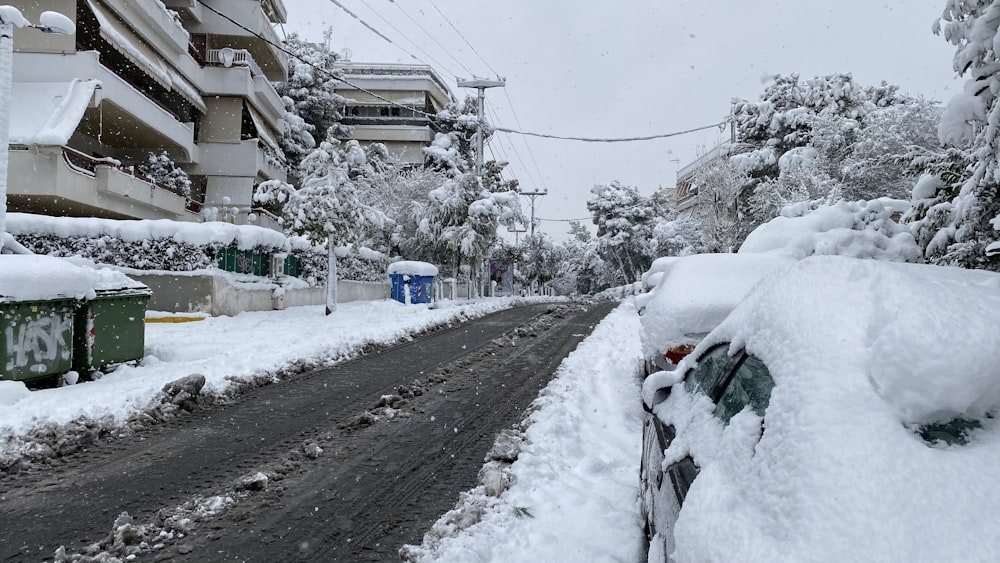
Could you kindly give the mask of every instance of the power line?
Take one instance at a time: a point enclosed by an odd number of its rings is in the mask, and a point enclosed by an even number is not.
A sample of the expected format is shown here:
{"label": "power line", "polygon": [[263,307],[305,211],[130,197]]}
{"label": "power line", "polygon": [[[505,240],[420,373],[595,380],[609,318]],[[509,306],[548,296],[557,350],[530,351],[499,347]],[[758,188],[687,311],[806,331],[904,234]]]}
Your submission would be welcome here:
{"label": "power line", "polygon": [[[457,76],[450,71],[419,45],[400,30],[391,22],[370,6],[366,0],[359,0],[362,4],[384,22],[398,34],[409,42],[419,51],[423,54],[438,67],[442,69],[454,78]],[[359,19],[367,28],[377,32],[374,28],[363,21]],[[341,3],[336,0],[330,0],[333,4],[343,7]],[[412,57],[423,63],[419,58]]]}
{"label": "power line", "polygon": [[592,220],[594,217],[584,217],[586,218],[564,219],[554,219],[536,218],[537,221],[562,222],[572,222],[577,221]]}
{"label": "power line", "polygon": [[[339,75],[331,72],[307,60],[287,49],[284,45],[274,42],[209,5],[205,0],[197,0],[203,7],[257,38],[291,57],[331,78],[369,95],[392,106],[410,110],[416,114],[441,121],[458,121],[454,118],[448,119],[422,110],[417,107],[399,103],[388,99],[378,94],[353,83]],[[638,137],[614,138],[592,138],[554,135],[522,131],[510,128],[494,127],[495,131],[561,140],[571,140],[589,142],[603,142],[610,143],[652,140],[682,135],[725,125],[729,121],[725,121],[714,124],[677,132],[668,133]],[[516,147],[511,143],[511,147],[517,155]],[[329,0],[335,4],[340,5],[336,0]]]}
{"label": "power line", "polygon": [[[542,187],[546,187],[543,175],[531,149],[530,144],[528,143],[526,138],[522,137],[522,141],[523,141],[534,166],[539,175]],[[523,128],[511,98],[505,87],[504,92],[505,95],[518,128]]]}
{"label": "power line", "polygon": [[[272,46],[289,56],[310,67],[328,77],[352,87],[392,106],[410,110],[417,114],[436,119],[441,119],[436,115],[422,110],[414,106],[410,106],[390,100],[376,93],[355,84],[345,79],[340,75],[329,71],[303,58],[280,44],[274,42],[240,23],[209,5],[203,0],[197,0],[202,6],[212,12],[259,39]],[[331,1],[336,3],[336,0]]]}
{"label": "power line", "polygon": [[454,56],[448,48],[443,45],[429,32],[408,12],[402,7],[402,4],[393,0],[387,0],[393,4],[412,22],[439,47],[441,48],[443,52],[459,65],[465,72],[471,75],[475,73],[470,70],[460,61]]}
{"label": "power line", "polygon": [[[427,0],[431,5],[442,17],[460,37],[480,59],[491,72],[496,76],[500,76],[489,64],[486,60],[475,48],[462,33],[440,9],[434,2],[433,0]],[[395,2],[395,0],[390,0],[388,1]]]}
{"label": "power line", "polygon": [[[338,7],[350,16],[355,19],[362,25],[387,42],[399,48],[412,58],[419,61],[420,59],[403,47],[397,44],[391,39],[372,26],[337,0],[331,0],[329,1]],[[202,0],[198,0],[203,6],[208,8],[212,11],[234,23],[232,19],[223,15],[216,10],[206,5]],[[245,29],[247,29],[239,24],[236,25]],[[250,32],[256,35],[253,31]]]}
{"label": "power line", "polygon": [[495,130],[508,133],[552,139],[608,143],[646,141],[672,137],[713,128],[721,128],[730,121],[726,120],[718,123],[682,131],[644,136],[611,138],[599,138],[568,136],[563,136],[515,130],[510,128],[494,127]]}
{"label": "power line", "polygon": [[[532,178],[532,173],[524,158],[522,158],[515,144],[508,141],[510,144],[510,148],[520,163],[529,182],[537,185],[535,178]],[[499,117],[496,111],[492,106],[492,104],[487,104],[488,111],[492,112],[495,122],[499,124]]]}

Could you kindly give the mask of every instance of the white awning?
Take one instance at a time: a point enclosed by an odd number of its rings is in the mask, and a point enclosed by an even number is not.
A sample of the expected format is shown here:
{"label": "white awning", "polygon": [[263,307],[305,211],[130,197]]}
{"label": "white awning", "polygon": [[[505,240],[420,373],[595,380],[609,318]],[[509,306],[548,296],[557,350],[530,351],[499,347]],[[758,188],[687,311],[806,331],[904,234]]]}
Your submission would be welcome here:
{"label": "white awning", "polygon": [[68,82],[36,83],[13,83],[10,104],[11,110],[9,127],[11,144],[34,145],[65,145],[78,126],[87,108],[97,106],[100,101],[99,94],[95,97],[95,90],[100,87],[100,80],[75,80]]}
{"label": "white awning", "polygon": [[284,154],[279,145],[267,129],[263,118],[249,103],[244,106],[247,108],[258,134],[258,138],[275,151],[277,155],[282,155]]}
{"label": "white awning", "polygon": [[207,113],[207,108],[198,89],[179,73],[171,67],[167,66],[166,69],[171,77],[172,85],[172,89],[180,94],[189,102],[197,108],[203,113]]}
{"label": "white awning", "polygon": [[133,35],[126,25],[118,19],[102,5],[94,0],[87,0],[88,4],[99,23],[101,36],[132,62],[149,73],[151,77],[165,87],[171,88],[171,77],[157,53],[150,47],[141,42],[138,38],[132,39]]}

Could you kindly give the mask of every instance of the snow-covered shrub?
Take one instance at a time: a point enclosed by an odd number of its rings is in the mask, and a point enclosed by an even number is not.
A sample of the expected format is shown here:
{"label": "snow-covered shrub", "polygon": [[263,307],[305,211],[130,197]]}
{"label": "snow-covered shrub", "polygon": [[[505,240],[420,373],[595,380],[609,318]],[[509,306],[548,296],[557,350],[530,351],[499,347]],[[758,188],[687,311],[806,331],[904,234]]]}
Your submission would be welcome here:
{"label": "snow-covered shrub", "polygon": [[149,239],[137,241],[127,241],[107,235],[94,238],[72,237],[62,237],[52,234],[20,234],[17,238],[21,244],[37,254],[65,257],[78,255],[99,263],[144,270],[190,271],[207,268],[215,265],[215,247],[199,246],[167,238]]}
{"label": "snow-covered shrub", "polygon": [[136,166],[136,171],[140,174],[159,184],[167,187],[173,191],[185,196],[190,196],[192,182],[186,173],[173,162],[165,151],[158,154],[150,152],[146,161]]}
{"label": "snow-covered shrub", "polygon": [[[338,278],[343,280],[377,282],[386,282],[388,278],[386,272],[389,261],[386,256],[363,248],[359,250],[353,247],[342,247],[337,249],[338,263]],[[299,249],[291,251],[293,255],[298,258],[301,268],[300,278],[312,286],[324,285],[327,276],[328,256],[325,249]]]}

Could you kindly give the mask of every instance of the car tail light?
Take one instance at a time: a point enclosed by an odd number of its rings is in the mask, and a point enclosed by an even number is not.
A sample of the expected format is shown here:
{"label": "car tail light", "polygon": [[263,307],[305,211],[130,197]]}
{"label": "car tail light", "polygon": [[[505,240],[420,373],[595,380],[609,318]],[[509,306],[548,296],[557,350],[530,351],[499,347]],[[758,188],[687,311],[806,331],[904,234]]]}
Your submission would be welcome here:
{"label": "car tail light", "polygon": [[673,364],[677,364],[685,357],[693,351],[695,347],[689,344],[684,344],[667,349],[663,356],[665,360]]}

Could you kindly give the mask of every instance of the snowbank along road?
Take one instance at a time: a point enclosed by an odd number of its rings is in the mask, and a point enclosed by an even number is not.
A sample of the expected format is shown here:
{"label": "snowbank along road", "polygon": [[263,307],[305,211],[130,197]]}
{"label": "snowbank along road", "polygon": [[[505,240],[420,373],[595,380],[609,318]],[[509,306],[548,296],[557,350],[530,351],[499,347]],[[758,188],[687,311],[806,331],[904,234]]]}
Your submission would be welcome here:
{"label": "snowbank along road", "polygon": [[113,561],[131,556],[150,561],[380,561],[397,559],[400,546],[418,542],[437,517],[454,506],[460,492],[471,488],[497,433],[515,423],[564,358],[614,306],[608,304],[544,304],[519,307],[431,333],[343,364],[295,376],[277,384],[250,389],[233,401],[198,402],[196,380],[189,401],[190,414],[120,440],[92,446],[43,471],[28,471],[0,479],[0,561]]}

